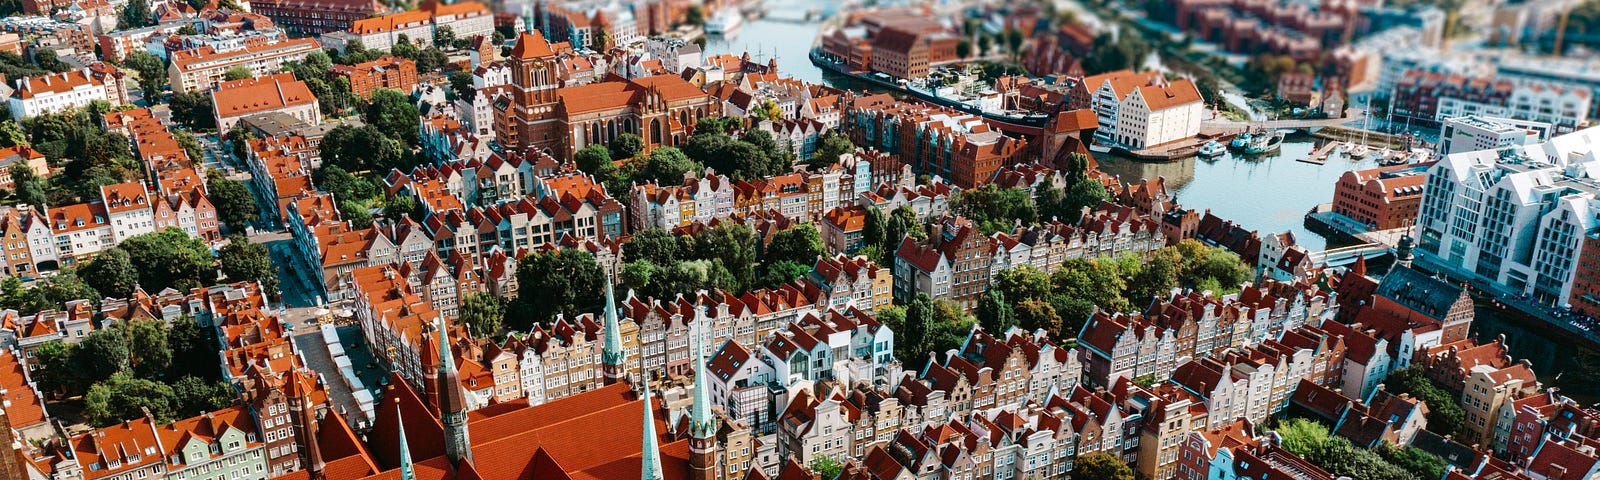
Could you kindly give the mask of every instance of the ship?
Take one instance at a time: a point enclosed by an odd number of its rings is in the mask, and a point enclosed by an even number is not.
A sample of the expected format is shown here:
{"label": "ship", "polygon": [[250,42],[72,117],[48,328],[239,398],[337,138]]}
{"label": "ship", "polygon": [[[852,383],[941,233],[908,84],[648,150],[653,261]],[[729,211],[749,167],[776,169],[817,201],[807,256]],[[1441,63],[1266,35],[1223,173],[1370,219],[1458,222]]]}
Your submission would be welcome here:
{"label": "ship", "polygon": [[712,17],[707,19],[704,28],[706,35],[728,36],[733,34],[741,28],[744,19],[740,11],[735,7],[730,6],[717,11]]}
{"label": "ship", "polygon": [[1251,155],[1255,155],[1273,152],[1280,148],[1285,136],[1284,132],[1276,131],[1253,137],[1250,141],[1244,148],[1244,153]]}

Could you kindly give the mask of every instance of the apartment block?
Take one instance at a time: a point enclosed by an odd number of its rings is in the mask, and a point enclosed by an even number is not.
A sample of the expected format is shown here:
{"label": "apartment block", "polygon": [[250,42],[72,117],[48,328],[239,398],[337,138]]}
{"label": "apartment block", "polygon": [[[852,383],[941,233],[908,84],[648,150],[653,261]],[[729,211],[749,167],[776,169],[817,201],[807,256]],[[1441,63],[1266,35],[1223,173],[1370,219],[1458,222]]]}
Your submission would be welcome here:
{"label": "apartment block", "polygon": [[226,71],[234,67],[241,67],[251,72],[254,77],[266,77],[281,71],[287,62],[303,60],[309,53],[321,49],[321,45],[315,38],[287,39],[271,42],[264,38],[255,37],[236,50],[220,50],[212,45],[186,50],[172,52],[168,72],[170,84],[174,94],[197,90],[210,90],[224,82]]}

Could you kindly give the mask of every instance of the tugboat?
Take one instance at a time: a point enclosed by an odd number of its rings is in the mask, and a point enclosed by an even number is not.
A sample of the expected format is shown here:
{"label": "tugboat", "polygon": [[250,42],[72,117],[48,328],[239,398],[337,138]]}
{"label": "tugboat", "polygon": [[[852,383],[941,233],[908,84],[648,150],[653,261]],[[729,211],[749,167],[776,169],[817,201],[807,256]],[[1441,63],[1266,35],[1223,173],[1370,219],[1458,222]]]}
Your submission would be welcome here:
{"label": "tugboat", "polygon": [[1284,140],[1285,134],[1280,131],[1275,131],[1252,138],[1250,142],[1244,148],[1244,153],[1251,155],[1257,155],[1272,152],[1278,150]]}
{"label": "tugboat", "polygon": [[1226,148],[1223,144],[1213,140],[1206,143],[1197,152],[1200,157],[1209,158],[1219,156],[1226,152]]}

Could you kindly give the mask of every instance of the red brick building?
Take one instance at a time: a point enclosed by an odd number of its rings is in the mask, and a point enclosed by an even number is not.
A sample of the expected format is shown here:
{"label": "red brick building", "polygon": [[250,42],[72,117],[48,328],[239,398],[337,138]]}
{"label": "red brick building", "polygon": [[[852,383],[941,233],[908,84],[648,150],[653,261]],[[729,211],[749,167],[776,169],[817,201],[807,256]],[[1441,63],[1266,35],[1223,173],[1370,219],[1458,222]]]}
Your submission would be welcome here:
{"label": "red brick building", "polygon": [[375,60],[355,65],[334,65],[331,70],[334,75],[346,78],[349,83],[352,93],[365,98],[375,89],[391,89],[409,94],[417,83],[417,74],[415,61],[396,57],[386,56]]}
{"label": "red brick building", "polygon": [[1429,164],[1420,165],[1402,165],[1347,172],[1341,177],[1335,188],[1333,204],[1333,211],[1380,230],[1399,228],[1410,225],[1417,217]]}
{"label": "red brick building", "polygon": [[902,162],[910,165],[919,173],[940,176],[962,189],[973,188],[992,181],[1002,167],[1021,162],[1028,152],[1027,141],[1004,135],[994,126],[976,116],[951,110],[895,101],[891,98],[874,96],[851,100],[840,128],[858,144],[899,156]]}
{"label": "red brick building", "polygon": [[1600,231],[1592,231],[1584,235],[1580,249],[1578,266],[1575,273],[1572,303],[1575,309],[1585,315],[1600,317]]}
{"label": "red brick building", "polygon": [[930,66],[959,60],[955,50],[960,38],[948,32],[933,30],[914,25],[910,26],[896,26],[881,30],[872,41],[871,67],[873,71],[880,72],[900,79],[918,79],[928,76]]}
{"label": "red brick building", "polygon": [[355,21],[388,11],[383,3],[372,0],[256,0],[249,3],[251,12],[269,17],[282,28],[301,35],[318,35],[329,32],[349,29]]}
{"label": "red brick building", "polygon": [[1391,97],[1393,121],[1402,122],[1409,118],[1412,123],[1425,126],[1437,125],[1437,112],[1441,98],[1449,98],[1481,104],[1506,105],[1513,92],[1514,84],[1509,80],[1496,80],[1485,77],[1473,77],[1418,70],[1407,71],[1397,84]]}

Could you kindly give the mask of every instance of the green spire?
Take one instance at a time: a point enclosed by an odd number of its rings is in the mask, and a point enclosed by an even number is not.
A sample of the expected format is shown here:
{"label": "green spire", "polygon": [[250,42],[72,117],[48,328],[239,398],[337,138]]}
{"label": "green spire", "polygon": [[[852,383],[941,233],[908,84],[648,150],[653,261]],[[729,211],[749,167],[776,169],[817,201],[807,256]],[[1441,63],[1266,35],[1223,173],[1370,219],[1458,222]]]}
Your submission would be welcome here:
{"label": "green spire", "polygon": [[625,354],[620,336],[620,326],[614,299],[613,286],[608,274],[606,281],[604,330],[605,328],[604,346],[602,358],[604,364],[619,367],[625,362]]}
{"label": "green spire", "polygon": [[654,422],[652,400],[647,378],[641,373],[640,380],[643,385],[642,396],[644,403],[642,446],[641,456],[642,460],[641,473],[641,480],[663,480],[663,476],[655,426]]}
{"label": "green spire", "polygon": [[396,410],[396,414],[398,429],[398,440],[400,460],[400,480],[415,480],[416,478],[409,448],[400,411],[400,407],[397,403]]}
{"label": "green spire", "polygon": [[[689,429],[692,437],[703,439],[710,438],[715,432],[715,420],[711,414],[710,407],[711,403],[707,384],[709,383],[708,373],[705,366],[705,329],[710,328],[711,319],[704,314],[703,306],[696,304],[696,311],[697,317],[694,321],[700,331],[693,334],[694,346],[695,376]],[[691,332],[698,330],[691,325]]]}

